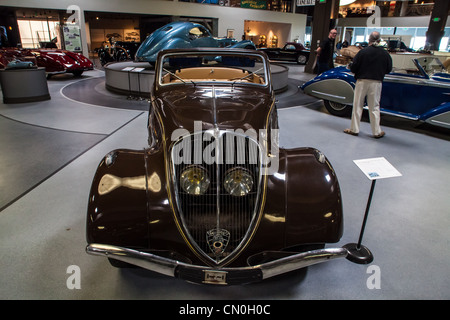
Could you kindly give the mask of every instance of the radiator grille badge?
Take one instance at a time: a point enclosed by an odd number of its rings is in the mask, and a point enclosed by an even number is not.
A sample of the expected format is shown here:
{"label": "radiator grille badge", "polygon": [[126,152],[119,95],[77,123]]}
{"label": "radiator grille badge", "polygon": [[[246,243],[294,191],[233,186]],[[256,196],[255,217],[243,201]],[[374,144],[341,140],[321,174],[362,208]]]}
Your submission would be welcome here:
{"label": "radiator grille badge", "polygon": [[211,251],[214,255],[216,258],[221,257],[227,246],[229,241],[230,236],[230,232],[224,229],[220,229],[216,228],[208,231],[207,232],[206,236],[208,245]]}

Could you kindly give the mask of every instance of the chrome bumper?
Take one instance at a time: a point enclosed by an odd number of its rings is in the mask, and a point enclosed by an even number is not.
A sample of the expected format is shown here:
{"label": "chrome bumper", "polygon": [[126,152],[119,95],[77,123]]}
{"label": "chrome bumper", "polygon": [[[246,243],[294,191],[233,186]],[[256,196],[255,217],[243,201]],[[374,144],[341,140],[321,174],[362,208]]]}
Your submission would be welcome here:
{"label": "chrome bumper", "polygon": [[250,266],[230,268],[229,267],[217,268],[189,264],[148,253],[126,248],[116,246],[100,244],[91,244],[86,247],[86,253],[93,255],[105,256],[109,258],[118,260],[150,270],[158,273],[192,282],[200,283],[225,285],[238,284],[242,284],[259,281],[305,267],[338,258],[345,258],[349,252],[344,248],[333,248],[314,250],[296,254],[276,260],[254,266]]}

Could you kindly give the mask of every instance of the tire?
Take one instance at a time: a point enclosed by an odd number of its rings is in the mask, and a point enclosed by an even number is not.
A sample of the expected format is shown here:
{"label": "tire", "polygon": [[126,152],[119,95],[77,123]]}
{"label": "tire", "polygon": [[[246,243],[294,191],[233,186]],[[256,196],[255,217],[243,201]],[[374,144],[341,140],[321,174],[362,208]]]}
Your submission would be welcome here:
{"label": "tire", "polygon": [[76,70],[78,71],[74,71],[72,72],[75,77],[80,77],[82,75],[83,71],[84,70]]}
{"label": "tire", "polygon": [[120,48],[117,52],[116,50],[115,60],[119,62],[123,61],[127,61],[128,59],[127,55],[125,51],[121,49]]}
{"label": "tire", "polygon": [[350,115],[352,111],[352,106],[350,105],[341,104],[339,103],[327,100],[324,100],[324,103],[325,107],[329,113],[336,116],[345,117]]}
{"label": "tire", "polygon": [[125,53],[123,52],[119,53],[119,54],[117,58],[117,61],[127,61],[128,59]]}
{"label": "tire", "polygon": [[306,64],[308,59],[306,59],[308,58],[304,55],[301,54],[297,56],[297,64],[301,64],[302,65]]}
{"label": "tire", "polygon": [[102,66],[103,66],[107,63],[111,61],[110,60],[109,54],[105,53],[107,52],[102,51],[100,52],[98,53],[100,54],[98,54],[101,65]]}

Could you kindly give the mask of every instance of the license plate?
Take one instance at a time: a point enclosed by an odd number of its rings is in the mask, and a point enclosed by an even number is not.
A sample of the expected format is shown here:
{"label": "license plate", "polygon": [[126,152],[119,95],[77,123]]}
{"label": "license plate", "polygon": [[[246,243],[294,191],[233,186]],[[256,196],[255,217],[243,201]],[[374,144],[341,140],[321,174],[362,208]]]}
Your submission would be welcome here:
{"label": "license plate", "polygon": [[204,278],[203,283],[210,284],[220,284],[225,285],[227,284],[226,279],[227,272],[225,271],[205,270],[203,270],[204,274]]}

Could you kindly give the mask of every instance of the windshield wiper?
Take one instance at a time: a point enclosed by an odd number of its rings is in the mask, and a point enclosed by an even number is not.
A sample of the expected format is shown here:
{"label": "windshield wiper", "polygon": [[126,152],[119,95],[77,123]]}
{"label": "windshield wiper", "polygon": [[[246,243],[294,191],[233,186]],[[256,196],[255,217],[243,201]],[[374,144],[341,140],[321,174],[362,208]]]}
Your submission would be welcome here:
{"label": "windshield wiper", "polygon": [[194,81],[190,80],[184,79],[180,77],[174,73],[164,68],[163,67],[163,71],[164,71],[168,73],[184,83],[184,84],[188,83],[185,81],[190,81],[194,86],[195,88],[196,84]]}
{"label": "windshield wiper", "polygon": [[264,67],[262,67],[257,70],[250,73],[245,76],[234,81],[233,81],[232,85],[233,87],[235,83],[239,81],[244,80],[244,79],[254,75],[256,73],[264,69]]}

